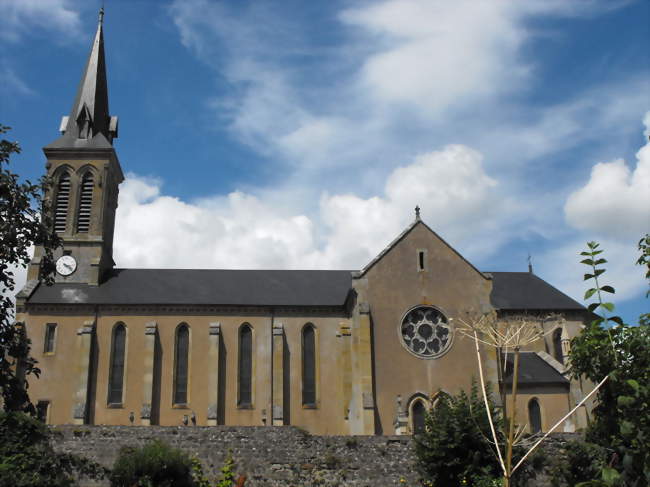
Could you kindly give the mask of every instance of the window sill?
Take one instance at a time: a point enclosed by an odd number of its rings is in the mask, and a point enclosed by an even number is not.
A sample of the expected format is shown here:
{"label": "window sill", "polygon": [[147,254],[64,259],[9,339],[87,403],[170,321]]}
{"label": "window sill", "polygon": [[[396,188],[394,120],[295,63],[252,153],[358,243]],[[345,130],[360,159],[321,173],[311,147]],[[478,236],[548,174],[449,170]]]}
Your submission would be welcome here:
{"label": "window sill", "polygon": [[316,404],[302,404],[302,408],[305,409],[318,409],[318,405]]}
{"label": "window sill", "polygon": [[107,408],[112,409],[124,409],[123,403],[108,403],[107,406]]}
{"label": "window sill", "polygon": [[252,404],[238,404],[237,407],[238,409],[249,410],[253,410],[254,408]]}
{"label": "window sill", "polygon": [[175,409],[190,409],[188,403],[179,403],[175,404],[172,404],[172,408]]}

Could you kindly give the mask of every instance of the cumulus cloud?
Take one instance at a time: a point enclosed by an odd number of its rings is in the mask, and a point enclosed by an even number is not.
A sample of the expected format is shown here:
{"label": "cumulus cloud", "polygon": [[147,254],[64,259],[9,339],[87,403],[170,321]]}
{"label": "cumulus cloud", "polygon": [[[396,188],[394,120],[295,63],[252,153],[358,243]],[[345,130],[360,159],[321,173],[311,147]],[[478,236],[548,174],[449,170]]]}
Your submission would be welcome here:
{"label": "cumulus cloud", "polygon": [[53,30],[71,35],[80,31],[79,13],[74,8],[74,1],[70,0],[2,0],[2,15],[0,15],[0,39],[15,42],[35,27],[48,30]]}
{"label": "cumulus cloud", "polygon": [[[577,229],[615,236],[622,238],[639,236],[650,230],[650,142],[647,142],[636,154],[636,166],[632,171],[622,158],[609,162],[601,162],[594,165],[588,182],[569,196],[565,205],[565,212],[568,223]],[[650,111],[644,119],[646,138],[650,128]]]}
{"label": "cumulus cloud", "polygon": [[187,202],[162,194],[160,181],[130,174],[121,189],[117,220],[115,250],[117,265],[125,267],[268,268],[360,268],[368,262],[412,220],[414,206],[420,204],[425,219],[451,241],[460,244],[498,225],[505,213],[499,209],[504,205],[496,191],[497,182],[485,173],[481,154],[465,146],[451,145],[441,150],[419,155],[409,164],[394,170],[385,181],[383,193],[363,198],[353,194],[322,194],[316,214],[308,216],[279,207],[261,197],[237,191],[226,196]]}

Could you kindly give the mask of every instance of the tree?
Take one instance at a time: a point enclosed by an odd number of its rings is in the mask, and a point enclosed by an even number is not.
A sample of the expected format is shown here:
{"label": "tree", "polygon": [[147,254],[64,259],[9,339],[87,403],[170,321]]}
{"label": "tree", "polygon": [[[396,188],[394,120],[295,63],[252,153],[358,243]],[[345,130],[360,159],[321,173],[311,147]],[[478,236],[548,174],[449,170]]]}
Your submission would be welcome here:
{"label": "tree", "polygon": [[[30,260],[30,249],[34,246],[41,246],[44,250],[41,262],[41,280],[48,284],[53,282],[54,263],[53,252],[60,244],[60,240],[53,229],[49,205],[45,195],[49,187],[49,180],[43,176],[36,185],[28,181],[21,182],[18,175],[9,171],[10,155],[21,153],[18,143],[2,139],[0,143],[0,291],[2,295],[0,302],[0,389],[5,411],[22,411],[34,413],[34,407],[30,402],[24,377],[32,374],[38,377],[40,371],[36,366],[36,361],[29,356],[30,342],[25,336],[23,327],[14,323],[14,304],[11,296],[15,290],[15,281],[14,268],[20,266],[25,268]],[[0,124],[0,135],[6,133],[10,128]]]}
{"label": "tree", "polygon": [[[596,297],[596,301],[589,305],[589,311],[602,313],[584,328],[582,333],[571,341],[570,362],[571,375],[575,378],[586,378],[593,382],[601,381],[605,376],[609,379],[598,392],[598,401],[593,411],[593,419],[588,428],[586,439],[610,450],[610,465],[603,472],[603,478],[614,478],[620,475],[619,484],[627,486],[645,486],[650,478],[650,435],[650,325],[647,321],[647,315],[642,315],[639,326],[625,325],[620,317],[609,315],[615,311],[615,305],[603,299],[604,294],[615,294],[613,286],[602,285],[599,278],[607,271],[601,266],[607,262],[597,242],[588,242],[588,249],[580,254],[585,257],[581,262],[591,268],[583,279],[594,282],[594,286],[586,291],[585,298]],[[638,244],[643,256],[636,262],[642,265],[648,265],[648,245],[650,239],[647,234]]]}

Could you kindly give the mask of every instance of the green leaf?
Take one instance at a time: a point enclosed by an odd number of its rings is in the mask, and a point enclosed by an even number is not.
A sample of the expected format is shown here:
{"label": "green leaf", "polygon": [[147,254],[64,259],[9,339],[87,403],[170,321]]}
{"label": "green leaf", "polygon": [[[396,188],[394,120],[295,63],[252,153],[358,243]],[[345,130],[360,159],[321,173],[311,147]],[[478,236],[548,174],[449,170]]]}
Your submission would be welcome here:
{"label": "green leaf", "polygon": [[604,482],[608,485],[614,485],[615,482],[620,478],[620,474],[614,469],[610,467],[604,467],[602,471],[602,478]]}
{"label": "green leaf", "polygon": [[593,274],[584,274],[583,280],[586,280],[584,281],[591,279],[595,277]]}
{"label": "green leaf", "polygon": [[601,291],[602,291],[614,294],[615,293],[615,289],[611,286],[607,285],[600,287]]}
{"label": "green leaf", "polygon": [[595,256],[602,253],[604,251],[602,250],[597,250],[590,253],[594,256]]}
{"label": "green leaf", "polygon": [[[628,407],[633,406],[635,402],[635,398],[630,396],[619,396],[617,399],[617,403],[619,407]],[[621,426],[622,428],[622,423]]]}
{"label": "green leaf", "polygon": [[599,258],[601,259],[596,260],[594,264],[595,265],[600,265],[608,262],[607,261],[607,260],[603,258]]}
{"label": "green leaf", "polygon": [[580,263],[591,266],[594,265],[594,261],[591,259],[583,259],[585,260],[581,260]]}
{"label": "green leaf", "polygon": [[640,386],[638,382],[636,380],[632,379],[629,379],[626,381],[628,385],[629,385],[634,389],[638,391],[638,390]]}
{"label": "green leaf", "polygon": [[587,242],[587,244],[588,248],[592,249],[596,249],[599,245],[597,242],[593,241],[589,242]]}
{"label": "green leaf", "polygon": [[602,274],[607,270],[603,269],[596,269],[595,271],[595,275],[596,277],[601,275]]}
{"label": "green leaf", "polygon": [[601,303],[601,306],[611,312],[614,310],[615,306],[613,303],[609,302],[605,302]]}
{"label": "green leaf", "polygon": [[590,312],[594,312],[594,310],[600,306],[600,303],[592,303],[588,305],[588,311]]}
{"label": "green leaf", "polygon": [[624,326],[624,323],[622,319],[618,316],[614,316],[609,318],[609,321],[612,321],[616,323],[621,326]]}
{"label": "green leaf", "polygon": [[629,437],[633,435],[635,431],[635,429],[634,424],[629,421],[625,420],[623,420],[620,424],[620,429],[621,435],[625,437]]}
{"label": "green leaf", "polygon": [[593,294],[597,292],[597,290],[596,288],[593,288],[589,289],[585,292],[584,299],[585,300],[589,299]]}

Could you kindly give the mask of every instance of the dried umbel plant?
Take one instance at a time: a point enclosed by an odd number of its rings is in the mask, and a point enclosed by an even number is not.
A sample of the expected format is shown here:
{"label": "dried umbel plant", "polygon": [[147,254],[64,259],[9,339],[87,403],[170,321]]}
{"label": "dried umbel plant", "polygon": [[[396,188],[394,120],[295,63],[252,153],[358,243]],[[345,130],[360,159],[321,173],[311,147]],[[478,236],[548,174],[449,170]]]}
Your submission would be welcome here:
{"label": "dried umbel plant", "polygon": [[[605,381],[607,377],[589,394],[561,419],[543,436],[532,446],[513,468],[512,461],[513,448],[522,438],[526,425],[516,427],[516,404],[520,349],[525,347],[544,337],[548,332],[544,331],[544,323],[552,321],[556,323],[564,319],[558,315],[549,315],[543,318],[526,315],[511,316],[498,319],[495,313],[481,315],[477,318],[464,320],[456,319],[461,324],[455,328],[462,334],[474,340],[479,372],[480,382],[487,414],[498,460],[503,472],[505,487],[510,487],[512,475],[543,440],[591,397]],[[496,348],[499,359],[502,353],[512,349],[514,354],[514,362],[512,378],[511,401],[509,423],[505,432],[506,442],[505,456],[499,444],[494,426],[488,401],[482,364],[479,343]]]}

